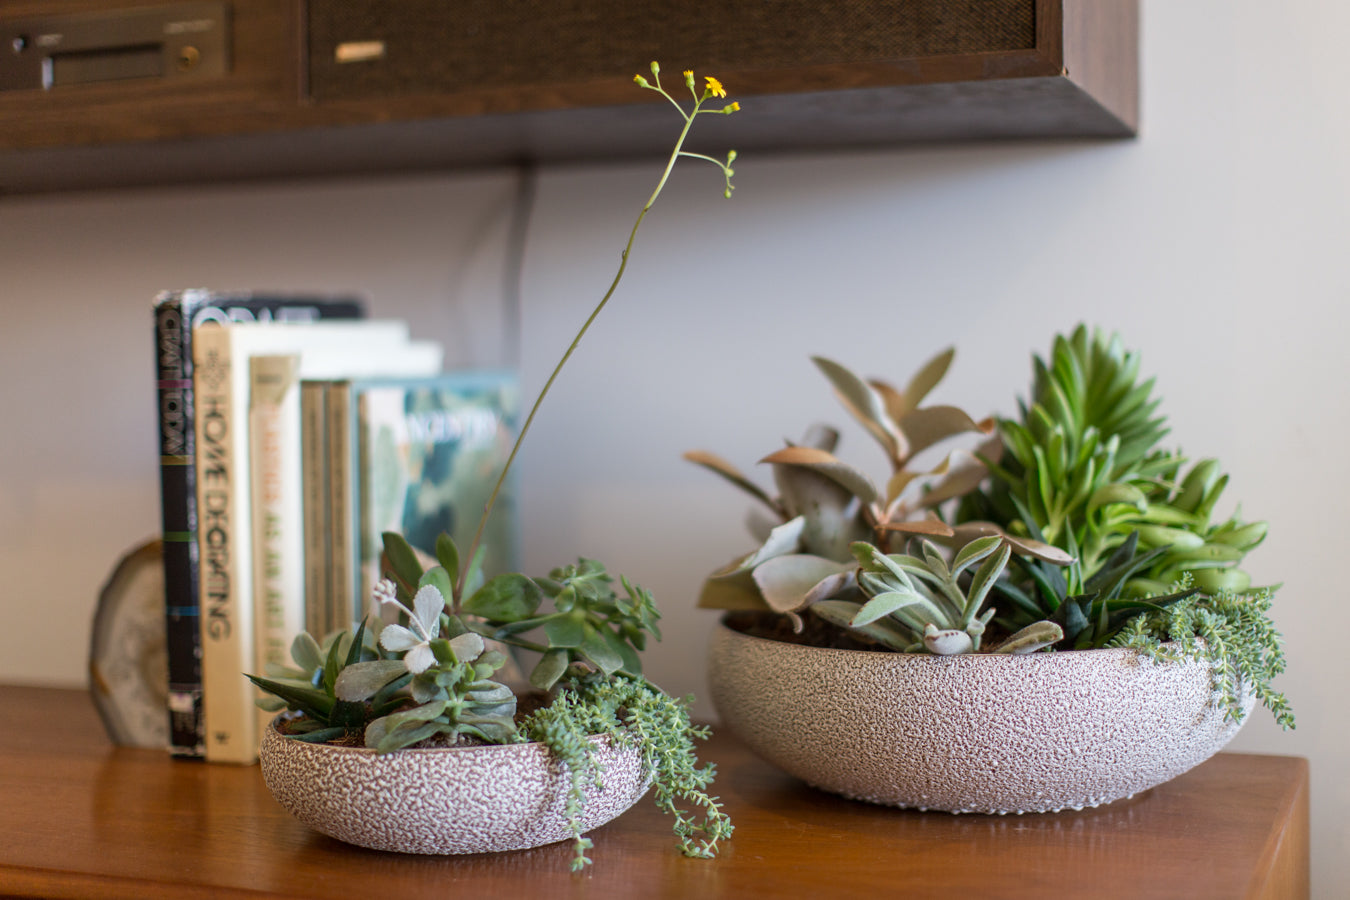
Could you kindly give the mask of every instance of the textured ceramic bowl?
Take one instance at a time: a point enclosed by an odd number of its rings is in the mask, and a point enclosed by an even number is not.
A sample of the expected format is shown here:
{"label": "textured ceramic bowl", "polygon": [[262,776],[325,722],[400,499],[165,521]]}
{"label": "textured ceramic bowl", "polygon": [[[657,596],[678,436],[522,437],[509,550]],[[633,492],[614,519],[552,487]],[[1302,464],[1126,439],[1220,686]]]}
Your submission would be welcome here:
{"label": "textured ceramic bowl", "polygon": [[1045,812],[1098,806],[1161,784],[1210,758],[1239,730],[1212,701],[1210,668],[1204,663],[1155,664],[1129,650],[1111,649],[1009,656],[985,654],[953,657],[815,648],[753,637],[733,629],[724,620],[713,635],[709,663],[710,694],[722,723],[765,760],[816,787],[851,798],[886,805],[957,812],[1004,813]]}
{"label": "textured ceramic bowl", "polygon": [[[338,840],[372,849],[421,854],[463,854],[528,849],[570,838],[565,810],[569,777],[544,745],[536,743],[509,745],[405,750],[381,756],[369,749],[304,743],[281,735],[273,722],[263,736],[260,753],[263,778],[276,800],[301,822]],[[583,832],[599,827],[629,809],[648,790],[637,749],[614,746],[606,737],[595,737],[598,761],[603,767],[603,789],[590,788],[582,820]]]}

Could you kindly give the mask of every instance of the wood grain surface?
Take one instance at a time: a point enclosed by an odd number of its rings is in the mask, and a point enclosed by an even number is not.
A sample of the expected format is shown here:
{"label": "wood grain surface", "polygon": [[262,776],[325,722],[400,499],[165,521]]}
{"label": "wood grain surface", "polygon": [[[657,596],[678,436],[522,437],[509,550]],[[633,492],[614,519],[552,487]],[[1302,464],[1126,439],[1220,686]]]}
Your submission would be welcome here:
{"label": "wood grain surface", "polygon": [[172,760],[165,752],[111,747],[91,704],[83,692],[34,688],[0,687],[0,771],[0,896],[84,898],[281,897],[614,897],[957,897],[1232,898],[1305,897],[1308,893],[1308,765],[1302,758],[1222,754],[1168,784],[1096,810],[1020,817],[958,816],[874,807],[821,793],[761,763],[725,732],[704,745],[702,756],[719,764],[717,789],[736,825],[736,834],[716,860],[685,859],[676,851],[668,820],[647,800],[594,834],[593,865],[581,876],[568,873],[568,844],[498,855],[434,858],[381,853],[344,845],[301,826],[272,800],[257,769]]}

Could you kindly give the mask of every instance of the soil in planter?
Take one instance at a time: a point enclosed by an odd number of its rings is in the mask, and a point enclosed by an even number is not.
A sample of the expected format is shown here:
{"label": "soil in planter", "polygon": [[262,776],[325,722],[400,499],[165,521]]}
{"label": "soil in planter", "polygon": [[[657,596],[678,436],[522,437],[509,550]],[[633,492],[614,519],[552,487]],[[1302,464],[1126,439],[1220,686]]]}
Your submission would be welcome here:
{"label": "soil in planter", "polygon": [[811,615],[802,616],[803,630],[800,634],[793,630],[792,622],[788,617],[769,612],[751,611],[736,611],[727,615],[726,624],[731,629],[758,638],[820,648],[854,650],[876,650],[890,652],[888,648],[874,642],[862,640]]}
{"label": "soil in planter", "polygon": [[[460,735],[453,739],[446,735],[435,735],[411,746],[420,749],[455,747],[480,746],[488,745],[489,742],[470,735]],[[551,702],[551,698],[543,692],[531,690],[517,695],[517,707],[514,720],[518,726],[529,715]],[[353,747],[364,747],[364,729],[358,732],[351,732],[340,737],[324,742],[330,746]],[[304,717],[298,716],[283,718],[277,729],[284,735],[291,735],[295,733],[291,725]]]}

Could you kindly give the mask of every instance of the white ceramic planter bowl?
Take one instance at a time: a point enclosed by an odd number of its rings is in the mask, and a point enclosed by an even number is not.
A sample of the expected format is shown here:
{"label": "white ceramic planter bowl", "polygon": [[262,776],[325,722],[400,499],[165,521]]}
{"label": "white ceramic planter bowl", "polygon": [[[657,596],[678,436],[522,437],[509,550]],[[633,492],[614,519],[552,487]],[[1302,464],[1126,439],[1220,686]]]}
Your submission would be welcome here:
{"label": "white ceramic planter bowl", "polygon": [[[570,838],[565,811],[569,779],[563,767],[541,743],[405,750],[381,756],[371,749],[310,744],[280,735],[273,722],[263,736],[260,753],[263,778],[276,800],[301,822],[338,840],[372,849],[419,854],[463,854],[528,849]],[[582,821],[583,832],[601,826],[630,808],[648,790],[637,749],[613,746],[608,738],[596,737],[597,760],[603,767],[603,789],[589,788]]]}
{"label": "white ceramic planter bowl", "polygon": [[1004,813],[1044,812],[1091,807],[1133,795],[1183,773],[1218,752],[1239,730],[1211,700],[1210,669],[1203,663],[1155,664],[1129,650],[1111,649],[1009,656],[985,654],[951,657],[817,648],[751,637],[722,622],[712,638],[709,665],[710,694],[722,722],[764,760],[822,790],[878,804],[955,812]]}

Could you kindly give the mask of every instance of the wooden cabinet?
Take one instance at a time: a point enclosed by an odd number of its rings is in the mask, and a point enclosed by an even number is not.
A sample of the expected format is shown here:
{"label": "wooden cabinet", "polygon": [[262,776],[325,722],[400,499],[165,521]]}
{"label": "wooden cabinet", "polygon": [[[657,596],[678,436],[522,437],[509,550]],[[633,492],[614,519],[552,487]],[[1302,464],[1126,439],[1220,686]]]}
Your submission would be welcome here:
{"label": "wooden cabinet", "polygon": [[[888,145],[911,141],[1049,137],[1129,137],[1137,126],[1138,0],[904,0],[872,4],[771,0],[753,4],[612,0],[399,0],[227,0],[229,71],[214,78],[147,77],[0,90],[0,193],[246,178],[391,171],[510,162],[628,156],[660,152],[671,144],[671,112],[657,95],[635,89],[631,76],[661,59],[668,86],[689,66],[721,78],[744,109],[700,134],[711,146],[757,152]],[[167,0],[8,0],[0,10],[0,26],[74,15],[114,21],[125,7],[173,8]],[[42,54],[42,46],[0,46],[0,55]]]}

